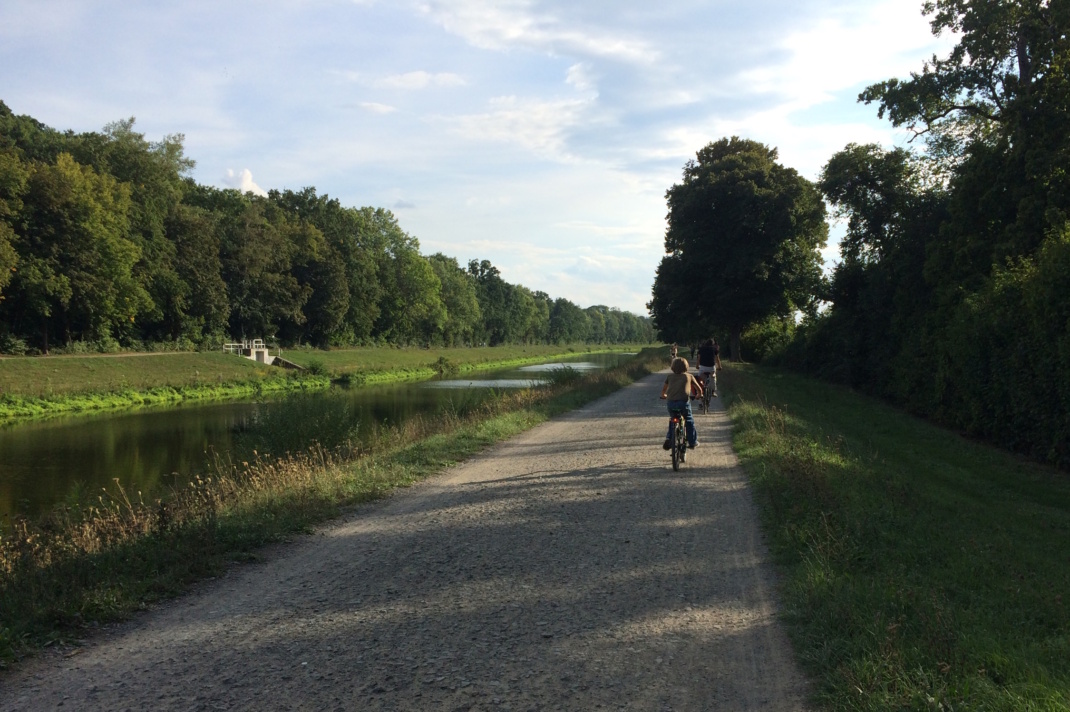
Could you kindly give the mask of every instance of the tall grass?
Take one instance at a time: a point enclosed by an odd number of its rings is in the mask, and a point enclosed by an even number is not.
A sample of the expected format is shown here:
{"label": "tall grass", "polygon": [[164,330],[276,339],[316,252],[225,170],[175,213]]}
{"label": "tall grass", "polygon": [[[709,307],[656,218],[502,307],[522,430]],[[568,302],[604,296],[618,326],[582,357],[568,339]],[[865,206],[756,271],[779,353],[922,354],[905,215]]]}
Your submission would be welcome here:
{"label": "tall grass", "polygon": [[650,350],[623,367],[554,385],[505,393],[476,405],[465,404],[432,418],[415,418],[398,427],[380,427],[359,446],[345,439],[333,449],[316,444],[275,459],[254,452],[248,461],[220,460],[214,470],[161,500],[144,501],[138,493],[127,493],[116,485],[89,507],[67,506],[38,521],[17,521],[14,534],[0,539],[0,661],[11,661],[53,640],[76,638],[85,626],[119,618],[153,600],[176,594],[194,580],[217,573],[229,561],[255,557],[257,547],[306,530],[357,503],[373,499],[394,488],[410,484],[501,439],[610,392],[662,365],[661,352]]}
{"label": "tall grass", "polygon": [[735,428],[735,446],[755,488],[771,545],[783,572],[783,601],[797,655],[815,680],[819,704],[832,710],[1070,710],[1070,477],[970,441],[846,390],[769,370],[734,366],[723,373],[721,384]]}

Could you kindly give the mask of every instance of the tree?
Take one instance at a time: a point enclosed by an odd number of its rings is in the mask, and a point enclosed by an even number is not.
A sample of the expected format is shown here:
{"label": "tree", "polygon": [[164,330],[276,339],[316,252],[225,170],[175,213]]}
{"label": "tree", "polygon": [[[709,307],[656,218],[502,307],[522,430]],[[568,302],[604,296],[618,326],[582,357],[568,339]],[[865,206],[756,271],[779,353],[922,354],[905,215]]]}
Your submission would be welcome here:
{"label": "tree", "polygon": [[[325,195],[317,195],[315,188],[308,187],[298,191],[269,191],[269,197],[274,203],[287,212],[309,222],[322,232],[333,254],[331,268],[339,266],[344,270],[346,311],[343,321],[330,335],[331,343],[342,345],[364,342],[371,338],[376,321],[380,314],[382,291],[377,272],[388,241],[386,237],[393,228],[393,216],[384,210],[371,208],[343,208],[338,200]],[[332,297],[339,305],[343,298],[341,285]]]}
{"label": "tree", "polygon": [[183,335],[195,341],[208,337],[222,337],[229,319],[229,307],[227,289],[222,277],[220,228],[216,216],[203,209],[187,205],[178,205],[168,218],[165,227],[167,237],[175,246],[174,267],[185,289],[176,295],[181,301],[177,304],[161,306],[165,315],[179,315],[176,322],[164,322],[174,340]]}
{"label": "tree", "polygon": [[379,253],[379,279],[382,290],[380,317],[376,324],[376,332],[380,338],[396,344],[422,343],[426,344],[440,338],[446,321],[446,312],[441,299],[441,285],[429,261],[419,253],[419,241],[403,231],[390,211],[380,211],[376,224],[384,250]]}
{"label": "tree", "polygon": [[664,339],[688,340],[721,327],[730,330],[733,357],[739,359],[740,335],[744,328],[774,315],[788,316],[798,309],[812,309],[821,275],[821,250],[827,238],[824,203],[813,184],[777,162],[777,151],[755,141],[733,137],[708,144],[684,167],[683,182],[673,186],[666,193],[669,211],[665,242],[667,254],[659,267],[649,308]]}
{"label": "tree", "polygon": [[427,259],[439,280],[441,288],[441,299],[446,311],[446,319],[442,331],[442,342],[448,346],[466,345],[472,343],[476,332],[480,325],[481,316],[474,278],[460,266],[455,258],[436,253]]}
{"label": "tree", "polygon": [[24,317],[39,323],[42,350],[49,350],[49,323],[56,317],[67,339],[82,338],[105,340],[123,335],[141,314],[151,307],[151,300],[134,276],[133,269],[140,256],[140,247],[129,238],[127,217],[130,207],[130,190],[109,176],[97,174],[92,168],[80,165],[68,154],[60,154],[54,165],[37,164],[29,177],[24,206],[27,229],[18,241],[20,268],[16,274],[15,287],[23,296]]}
{"label": "tree", "polygon": [[989,272],[993,264],[1033,252],[1051,229],[1061,229],[1070,211],[1070,176],[1064,168],[1070,161],[1070,4],[1064,0],[1015,0],[976,2],[968,0],[930,0],[923,7],[934,33],[955,32],[959,41],[946,58],[934,57],[907,80],[891,79],[868,87],[858,98],[867,103],[879,103],[879,114],[929,140],[930,153],[950,159],[954,171],[948,254],[943,268],[953,267],[959,277]]}
{"label": "tree", "polygon": [[16,235],[14,223],[22,209],[22,197],[25,192],[29,173],[29,169],[21,163],[16,152],[12,149],[0,148],[0,301],[3,301],[3,289],[10,281],[17,268],[18,257],[15,247]]}
{"label": "tree", "polygon": [[72,153],[80,163],[91,166],[99,173],[106,174],[127,185],[131,193],[130,214],[130,238],[139,245],[141,256],[134,272],[140,284],[152,298],[152,307],[144,316],[142,330],[149,338],[176,338],[177,325],[184,321],[183,307],[191,287],[184,283],[176,270],[176,246],[167,238],[165,224],[182,200],[183,176],[194,167],[194,162],[185,156],[182,134],[166,136],[160,142],[148,142],[143,134],[134,130],[135,119],[131,118],[107,124],[102,133],[87,133],[75,135],[69,139]]}
{"label": "tree", "polygon": [[581,308],[565,298],[558,298],[554,302],[550,315],[549,339],[553,342],[558,344],[573,343],[585,340],[588,335],[588,316]]}

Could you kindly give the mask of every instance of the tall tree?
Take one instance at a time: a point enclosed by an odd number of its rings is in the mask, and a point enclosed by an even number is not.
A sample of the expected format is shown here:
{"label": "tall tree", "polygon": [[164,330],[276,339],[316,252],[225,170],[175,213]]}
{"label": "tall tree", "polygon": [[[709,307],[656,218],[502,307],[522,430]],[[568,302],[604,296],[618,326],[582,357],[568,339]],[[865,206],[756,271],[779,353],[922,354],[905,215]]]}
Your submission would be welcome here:
{"label": "tall tree", "polygon": [[10,281],[17,268],[18,256],[15,248],[16,234],[14,224],[22,208],[22,197],[25,192],[29,173],[29,168],[23,165],[14,149],[0,147],[0,301],[3,301],[3,289]]}
{"label": "tall tree", "polygon": [[146,315],[141,329],[152,339],[174,338],[175,325],[183,321],[182,307],[191,288],[182,281],[176,269],[176,247],[166,236],[165,223],[182,199],[183,176],[194,167],[194,162],[185,156],[182,134],[166,136],[160,142],[151,142],[134,129],[135,120],[132,118],[107,124],[102,133],[86,133],[71,137],[72,152],[78,161],[127,185],[131,193],[130,224],[130,238],[139,245],[141,256],[134,270],[137,279],[152,299],[152,308]]}
{"label": "tall tree", "polygon": [[448,346],[466,345],[472,343],[481,321],[481,316],[474,278],[460,266],[455,258],[436,253],[428,258],[441,286],[441,298],[446,311],[446,319],[442,332],[442,342]]}
{"label": "tall tree", "polygon": [[396,344],[429,343],[440,338],[446,319],[446,312],[441,299],[441,285],[429,261],[420,254],[418,240],[403,231],[390,211],[379,211],[375,227],[384,250],[379,253],[379,279],[382,290],[381,313],[376,325],[377,336],[385,340]]}
{"label": "tall tree", "polygon": [[1070,214],[1070,176],[1065,168],[1070,161],[1070,4],[1064,0],[931,0],[923,5],[934,33],[954,32],[958,41],[946,58],[934,57],[906,80],[892,79],[870,86],[860,96],[861,101],[879,103],[879,114],[929,140],[931,153],[951,157],[956,167],[948,244],[940,270],[953,270],[958,279],[989,272],[992,265],[1035,251],[1050,229],[1060,230]]}
{"label": "tall tree", "polygon": [[49,349],[49,324],[56,319],[66,338],[107,339],[123,336],[141,313],[151,306],[151,300],[134,276],[133,269],[140,256],[140,246],[129,238],[127,216],[130,204],[129,190],[109,176],[97,174],[92,168],[80,165],[68,154],[60,154],[55,165],[37,164],[29,178],[25,201],[27,231],[19,240],[21,270],[16,273],[16,288],[24,294],[25,316],[39,323],[42,351]]}
{"label": "tall tree", "polygon": [[324,265],[323,269],[343,268],[345,280],[344,296],[340,285],[330,298],[338,305],[345,299],[346,309],[343,323],[331,333],[331,343],[342,345],[365,342],[371,338],[375,323],[379,317],[382,291],[378,276],[378,268],[395,221],[387,211],[370,208],[344,208],[338,200],[325,195],[317,195],[315,188],[308,187],[298,191],[269,191],[269,198],[287,212],[309,222],[321,231],[327,241],[336,264]]}
{"label": "tall tree", "polygon": [[165,226],[167,237],[175,246],[174,266],[184,288],[173,295],[178,303],[160,306],[165,316],[164,324],[173,340],[183,336],[198,342],[206,338],[220,338],[224,334],[229,316],[229,306],[226,285],[223,280],[220,256],[221,232],[217,216],[204,209],[182,204],[176,207],[169,216]]}
{"label": "tall tree", "polygon": [[778,163],[776,149],[754,141],[734,137],[710,143],[685,165],[682,182],[667,190],[668,222],[665,239],[666,256],[658,269],[650,308],[663,338],[691,338],[692,333],[675,333],[672,329],[695,328],[708,333],[723,327],[731,332],[733,357],[740,358],[740,335],[744,328],[774,315],[789,316],[794,310],[812,308],[822,266],[820,251],[828,238],[824,204],[817,189],[797,172]]}

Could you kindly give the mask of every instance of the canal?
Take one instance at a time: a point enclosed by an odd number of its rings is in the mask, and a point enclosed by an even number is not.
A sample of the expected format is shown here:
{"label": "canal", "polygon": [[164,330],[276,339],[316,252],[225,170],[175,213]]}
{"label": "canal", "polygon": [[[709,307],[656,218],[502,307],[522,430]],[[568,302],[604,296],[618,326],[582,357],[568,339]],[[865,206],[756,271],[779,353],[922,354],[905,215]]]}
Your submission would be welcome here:
{"label": "canal", "polygon": [[550,370],[567,366],[583,372],[625,363],[633,354],[602,353],[509,369],[472,373],[430,381],[343,389],[266,400],[221,402],[136,410],[49,420],[0,428],[0,531],[5,530],[14,514],[36,516],[59,504],[93,501],[105,486],[113,490],[116,479],[128,493],[149,499],[198,475],[210,474],[215,459],[235,461],[248,460],[256,454],[267,457],[305,450],[315,441],[329,447],[364,438],[382,426],[400,425],[416,415],[434,416],[448,411],[463,414],[503,389],[525,387],[539,383]]}

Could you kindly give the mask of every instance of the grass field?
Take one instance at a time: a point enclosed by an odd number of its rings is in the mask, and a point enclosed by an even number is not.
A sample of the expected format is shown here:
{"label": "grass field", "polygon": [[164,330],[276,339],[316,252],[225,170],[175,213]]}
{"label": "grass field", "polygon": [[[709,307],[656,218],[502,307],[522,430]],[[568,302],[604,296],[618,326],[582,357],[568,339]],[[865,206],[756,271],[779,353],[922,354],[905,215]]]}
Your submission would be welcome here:
{"label": "grass field", "polygon": [[87,393],[103,393],[126,390],[146,390],[158,387],[179,387],[248,381],[279,374],[278,369],[234,356],[220,353],[164,353],[158,354],[52,356],[44,357],[9,357],[0,359],[0,395],[44,398]]}
{"label": "grass field", "polygon": [[[0,395],[46,398],[76,394],[148,389],[162,387],[181,387],[241,382],[280,376],[279,369],[234,356],[220,353],[164,353],[156,354],[95,355],[0,358]],[[406,349],[388,347],[345,349],[327,351],[298,349],[284,352],[283,357],[298,364],[336,376],[351,374],[392,374],[392,378],[429,377],[445,364],[463,370],[522,362],[566,354],[578,354],[608,350],[597,346],[530,345],[474,348]],[[612,350],[625,350],[624,345]]]}
{"label": "grass field", "polygon": [[628,349],[623,344],[610,347],[581,345],[539,345],[425,349],[415,348],[402,349],[385,347],[342,349],[328,351],[316,350],[294,350],[284,352],[283,356],[301,366],[324,370],[334,376],[360,375],[368,382],[380,380],[396,380],[406,378],[427,378],[444,368],[465,371],[535,361],[550,357],[613,350],[618,351]]}
{"label": "grass field", "polygon": [[815,693],[822,708],[836,710],[963,710],[1050,711],[1070,709],[1070,476],[962,438],[846,390],[774,371],[734,366],[723,373],[721,385],[735,428],[735,447],[755,487],[769,541],[783,572],[782,600],[798,657],[816,683]]}

